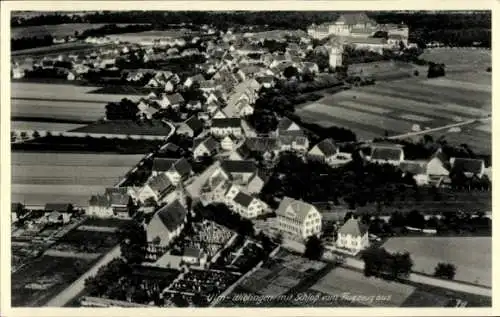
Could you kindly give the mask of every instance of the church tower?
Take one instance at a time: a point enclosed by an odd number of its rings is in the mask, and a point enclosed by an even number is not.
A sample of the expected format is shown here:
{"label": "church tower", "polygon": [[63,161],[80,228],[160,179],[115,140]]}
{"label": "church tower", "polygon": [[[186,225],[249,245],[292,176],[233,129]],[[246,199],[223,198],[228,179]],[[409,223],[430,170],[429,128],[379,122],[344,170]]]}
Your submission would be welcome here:
{"label": "church tower", "polygon": [[329,64],[331,68],[335,68],[339,66],[342,66],[342,62],[343,46],[339,45],[333,45],[326,48],[328,48],[329,60]]}

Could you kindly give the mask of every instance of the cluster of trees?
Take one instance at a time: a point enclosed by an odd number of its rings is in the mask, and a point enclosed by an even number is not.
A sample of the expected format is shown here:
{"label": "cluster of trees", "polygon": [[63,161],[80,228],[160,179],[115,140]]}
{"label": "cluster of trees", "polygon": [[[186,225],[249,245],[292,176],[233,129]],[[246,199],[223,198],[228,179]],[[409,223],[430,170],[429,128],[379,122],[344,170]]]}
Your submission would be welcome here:
{"label": "cluster of trees", "polygon": [[53,37],[49,35],[47,35],[43,37],[25,37],[13,39],[11,39],[11,49],[12,51],[21,50],[39,47],[53,45]]}
{"label": "cluster of trees", "polygon": [[440,261],[436,267],[434,272],[434,276],[451,280],[453,279],[456,273],[456,266],[452,264],[448,263],[441,263]]}
{"label": "cluster of trees", "polygon": [[31,151],[37,152],[42,151],[50,151],[63,152],[67,151],[72,152],[90,152],[109,153],[132,154],[143,154],[154,150],[164,142],[160,140],[141,140],[125,139],[127,140],[88,137],[84,138],[74,137],[66,137],[48,134],[47,136],[26,141],[26,142],[12,144],[12,150]]}
{"label": "cluster of trees", "polygon": [[36,68],[32,70],[27,70],[26,69],[24,78],[35,79],[43,79],[47,78],[54,79],[66,79],[67,77],[67,71],[64,70],[60,68]]}
{"label": "cluster of trees", "polygon": [[408,213],[404,213],[397,211],[392,213],[388,221],[386,221],[376,216],[372,219],[372,215],[364,214],[361,218],[363,223],[369,225],[369,232],[378,236],[390,236],[394,234],[408,234],[406,226],[419,229],[435,229],[438,235],[444,235],[460,233],[475,234],[483,234],[487,235],[491,233],[491,220],[481,212],[473,214],[456,211],[446,211],[439,214],[427,217],[420,210],[413,210]]}
{"label": "cluster of trees", "polygon": [[98,28],[93,28],[82,31],[84,32],[77,33],[77,38],[82,39],[89,37],[100,37],[112,34],[134,33],[139,32],[148,31],[153,29],[153,26],[149,24],[132,24],[123,26],[119,26],[115,24],[108,24]]}
{"label": "cluster of trees", "polygon": [[440,64],[431,62],[429,62],[429,65],[427,77],[430,78],[434,78],[438,77],[445,76],[445,64],[441,63]]}
{"label": "cluster of trees", "polygon": [[113,102],[109,103],[105,106],[106,108],[106,116],[107,120],[137,120],[137,112],[139,111],[136,103],[124,97],[120,102]]}
{"label": "cluster of trees", "polygon": [[389,205],[393,203],[396,197],[407,185],[399,170],[395,167],[387,164],[381,165],[364,162],[355,151],[352,161],[339,168],[333,168],[322,162],[312,160],[305,161],[294,153],[282,153],[278,163],[274,169],[274,173],[261,192],[261,198],[271,205],[275,205],[274,197],[287,196],[309,202],[317,202],[332,201],[338,205],[341,198],[352,210],[357,206],[364,206],[369,203],[377,203]]}
{"label": "cluster of trees", "polygon": [[409,253],[408,252],[402,253],[390,253],[383,248],[371,247],[363,251],[361,256],[364,262],[364,272],[365,276],[373,276],[391,279],[407,278],[411,272],[413,266],[413,262]]}
{"label": "cluster of trees", "polygon": [[324,247],[322,242],[320,238],[315,235],[311,235],[307,240],[305,246],[305,250],[303,256],[311,260],[321,260],[322,257],[324,252]]}
{"label": "cluster of trees", "polygon": [[147,245],[147,238],[145,229],[142,225],[135,221],[130,221],[125,224],[117,230],[117,235],[119,239],[120,243],[121,255],[127,263],[132,264],[140,264],[144,259],[146,255]]}

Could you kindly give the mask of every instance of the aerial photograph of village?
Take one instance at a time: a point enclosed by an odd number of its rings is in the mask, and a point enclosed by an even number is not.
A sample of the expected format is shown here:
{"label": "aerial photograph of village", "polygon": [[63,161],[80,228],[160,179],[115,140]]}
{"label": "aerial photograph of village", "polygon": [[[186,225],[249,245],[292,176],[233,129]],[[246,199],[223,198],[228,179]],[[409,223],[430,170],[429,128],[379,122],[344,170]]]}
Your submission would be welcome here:
{"label": "aerial photograph of village", "polygon": [[11,275],[11,307],[136,307],[149,308],[202,307],[492,307],[492,92],[491,11],[11,11],[10,21]]}

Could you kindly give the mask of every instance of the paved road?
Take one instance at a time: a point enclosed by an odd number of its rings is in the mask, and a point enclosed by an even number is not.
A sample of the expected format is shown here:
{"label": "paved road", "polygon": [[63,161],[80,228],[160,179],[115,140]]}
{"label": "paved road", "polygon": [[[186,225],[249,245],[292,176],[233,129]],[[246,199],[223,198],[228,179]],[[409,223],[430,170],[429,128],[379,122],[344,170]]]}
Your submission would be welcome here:
{"label": "paved road", "polygon": [[120,256],[120,247],[116,246],[102,258],[90,269],[69,286],[48,302],[45,306],[54,307],[62,307],[76,297],[79,293],[83,291],[85,286],[84,284],[86,279],[91,276],[94,276],[100,268],[108,263],[112,260]]}

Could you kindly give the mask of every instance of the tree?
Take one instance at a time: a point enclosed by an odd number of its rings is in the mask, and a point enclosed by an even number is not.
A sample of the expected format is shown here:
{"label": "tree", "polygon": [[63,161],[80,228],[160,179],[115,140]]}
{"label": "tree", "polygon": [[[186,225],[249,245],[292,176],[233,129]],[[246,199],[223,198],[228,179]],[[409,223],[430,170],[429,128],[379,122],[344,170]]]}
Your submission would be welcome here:
{"label": "tree", "polygon": [[417,210],[412,210],[406,217],[406,224],[412,227],[422,229],[425,227],[425,223],[426,223],[424,215]]}
{"label": "tree", "polygon": [[431,62],[429,64],[428,73],[427,77],[430,78],[434,78],[438,77],[445,76],[445,64],[438,64]]}
{"label": "tree", "polygon": [[390,255],[391,264],[390,269],[391,267],[391,277],[396,278],[407,278],[411,272],[411,270],[413,266],[413,262],[408,252],[404,252],[406,253],[398,253]]}
{"label": "tree", "polygon": [[441,262],[435,267],[434,276],[444,278],[452,280],[454,277],[456,273],[456,269],[455,265],[448,263],[443,263]]}
{"label": "tree", "polygon": [[130,221],[132,222],[128,222],[118,230],[117,234],[121,242],[120,243],[122,256],[126,259],[128,263],[141,263],[144,259],[146,255],[147,242],[147,238],[146,233],[143,226],[134,221]]}
{"label": "tree", "polygon": [[128,99],[124,98],[120,102],[116,103],[108,103],[105,108],[106,108],[106,118],[109,120],[134,120],[137,118],[137,114],[139,110],[136,103]]}
{"label": "tree", "polygon": [[189,307],[189,303],[184,297],[184,296],[178,293],[175,293],[171,300],[177,307]]}
{"label": "tree", "polygon": [[321,240],[315,235],[311,235],[308,239],[305,246],[304,258],[305,257],[311,260],[320,260],[323,254],[324,250],[324,245],[323,247]]}
{"label": "tree", "polygon": [[287,79],[291,79],[292,77],[296,77],[300,74],[299,73],[296,67],[292,66],[288,66],[284,71],[284,75]]}
{"label": "tree", "polygon": [[35,130],[32,135],[34,139],[35,138],[39,138],[40,137],[40,133],[36,130]]}

